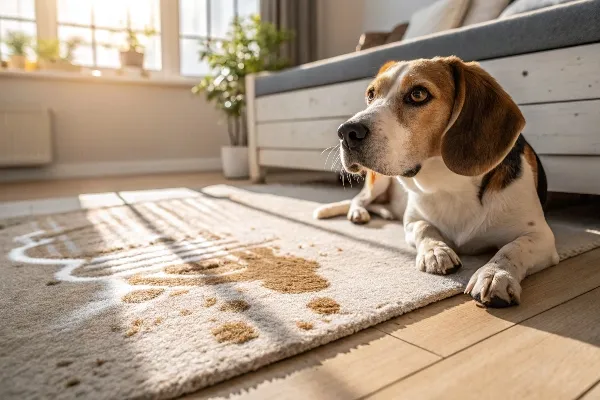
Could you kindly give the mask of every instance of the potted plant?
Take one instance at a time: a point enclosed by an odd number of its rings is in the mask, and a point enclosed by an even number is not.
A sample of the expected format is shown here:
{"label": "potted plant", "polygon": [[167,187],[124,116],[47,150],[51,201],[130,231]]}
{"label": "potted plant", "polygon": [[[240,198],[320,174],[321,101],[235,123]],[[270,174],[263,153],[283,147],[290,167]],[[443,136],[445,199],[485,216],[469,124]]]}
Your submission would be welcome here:
{"label": "potted plant", "polygon": [[[132,29],[129,22],[126,31],[126,48],[120,51],[120,61],[122,67],[133,67],[143,69],[144,61],[144,51],[145,49],[138,39],[137,33]],[[157,33],[153,28],[146,27],[143,34],[145,37],[149,37]]]}
{"label": "potted plant", "polygon": [[61,56],[60,41],[56,39],[42,39],[38,40],[35,50],[38,58],[38,69],[49,70],[78,71],[79,67],[72,64],[75,49],[82,43],[82,39],[77,37],[73,37],[65,42],[65,47],[64,56]]}
{"label": "potted plant", "polygon": [[6,38],[5,43],[9,49],[10,55],[8,66],[11,68],[21,69],[25,69],[26,61],[26,52],[31,43],[31,37],[22,32],[14,31],[9,31]]}
{"label": "potted plant", "polygon": [[254,16],[244,19],[235,17],[224,40],[201,40],[200,60],[206,61],[211,71],[210,75],[204,77],[191,91],[195,94],[204,93],[208,101],[214,103],[218,109],[222,110],[226,117],[230,146],[223,146],[221,150],[223,171],[226,178],[245,178],[249,173],[247,139],[247,131],[245,113],[245,76],[254,73],[281,70],[289,65],[289,60],[279,55],[281,45],[293,38],[293,32],[288,30],[279,30],[273,24],[261,21],[260,16]]}

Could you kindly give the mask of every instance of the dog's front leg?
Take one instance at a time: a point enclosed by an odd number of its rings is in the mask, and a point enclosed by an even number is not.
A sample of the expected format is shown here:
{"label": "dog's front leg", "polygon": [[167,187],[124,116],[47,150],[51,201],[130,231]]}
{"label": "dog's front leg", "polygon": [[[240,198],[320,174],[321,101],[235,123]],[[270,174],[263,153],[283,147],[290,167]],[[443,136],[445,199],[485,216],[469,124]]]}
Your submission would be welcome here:
{"label": "dog's front leg", "polygon": [[466,288],[465,293],[470,295],[477,301],[487,306],[494,307],[506,307],[519,304],[521,291],[520,281],[524,278],[529,270],[536,270],[557,264],[560,260],[556,251],[554,237],[549,227],[541,232],[527,233],[502,247],[488,263],[476,271],[470,280]]}
{"label": "dog's front leg", "polygon": [[365,184],[359,194],[352,199],[349,211],[347,215],[348,220],[356,224],[365,224],[369,222],[371,218],[367,208],[377,197],[383,194],[389,187],[391,178],[378,175],[371,171],[368,171]]}
{"label": "dog's front leg", "polygon": [[422,271],[437,274],[449,274],[457,271],[462,265],[459,258],[455,252],[446,242],[438,230],[428,222],[420,219],[411,211],[407,210],[404,220],[405,236],[408,243],[417,249],[416,265]]}

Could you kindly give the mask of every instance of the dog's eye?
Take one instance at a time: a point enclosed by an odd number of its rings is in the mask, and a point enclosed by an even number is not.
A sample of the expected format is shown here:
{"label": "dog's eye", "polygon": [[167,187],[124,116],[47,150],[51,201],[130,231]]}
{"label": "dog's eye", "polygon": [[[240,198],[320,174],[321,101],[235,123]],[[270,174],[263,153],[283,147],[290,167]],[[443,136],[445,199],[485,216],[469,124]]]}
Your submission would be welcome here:
{"label": "dog's eye", "polygon": [[429,99],[429,93],[425,88],[421,87],[416,87],[410,92],[409,97],[411,102],[416,103],[422,103],[425,101]]}
{"label": "dog's eye", "polygon": [[375,95],[374,90],[375,89],[371,88],[367,91],[367,101],[370,102],[374,99]]}

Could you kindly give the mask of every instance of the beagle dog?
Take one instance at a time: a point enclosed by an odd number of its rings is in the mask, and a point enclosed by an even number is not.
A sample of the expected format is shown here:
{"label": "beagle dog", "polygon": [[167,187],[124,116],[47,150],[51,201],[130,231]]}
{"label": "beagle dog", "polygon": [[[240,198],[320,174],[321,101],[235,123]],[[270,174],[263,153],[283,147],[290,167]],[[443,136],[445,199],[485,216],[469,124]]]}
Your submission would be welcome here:
{"label": "beagle dog", "polygon": [[521,134],[526,122],[517,105],[495,80],[475,62],[465,62],[454,56],[401,62],[387,62],[366,90],[366,107],[339,127],[340,155],[343,167],[349,173],[367,172],[365,187],[353,200],[324,206],[315,211],[315,218],[325,218],[346,213],[353,223],[366,223],[370,218],[368,210],[387,218],[403,219],[406,241],[417,249],[416,266],[423,271],[436,274],[448,274],[456,271],[462,264],[457,254],[477,254],[492,249],[498,249],[492,259],[474,273],[464,291],[485,306],[504,307],[520,303],[520,281],[529,273],[559,263],[554,236],[545,219],[542,205],[546,199],[546,177],[539,158]]}

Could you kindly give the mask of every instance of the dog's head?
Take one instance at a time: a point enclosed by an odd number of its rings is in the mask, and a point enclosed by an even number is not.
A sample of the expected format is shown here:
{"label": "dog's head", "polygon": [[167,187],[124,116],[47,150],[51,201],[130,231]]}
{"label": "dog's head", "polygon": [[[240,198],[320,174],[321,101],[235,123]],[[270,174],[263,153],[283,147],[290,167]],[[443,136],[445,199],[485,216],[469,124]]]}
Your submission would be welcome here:
{"label": "dog's head", "polygon": [[450,170],[460,175],[475,176],[488,172],[503,160],[514,144],[526,122],[518,107],[496,81],[476,63],[466,63],[456,57],[437,58],[404,62],[389,62],[382,66],[377,76],[368,87],[366,93],[367,107],[339,127],[338,134],[342,143],[341,157],[344,168],[349,172],[356,173],[366,168],[385,175],[412,177],[418,173],[423,162],[429,158],[440,156]]}

